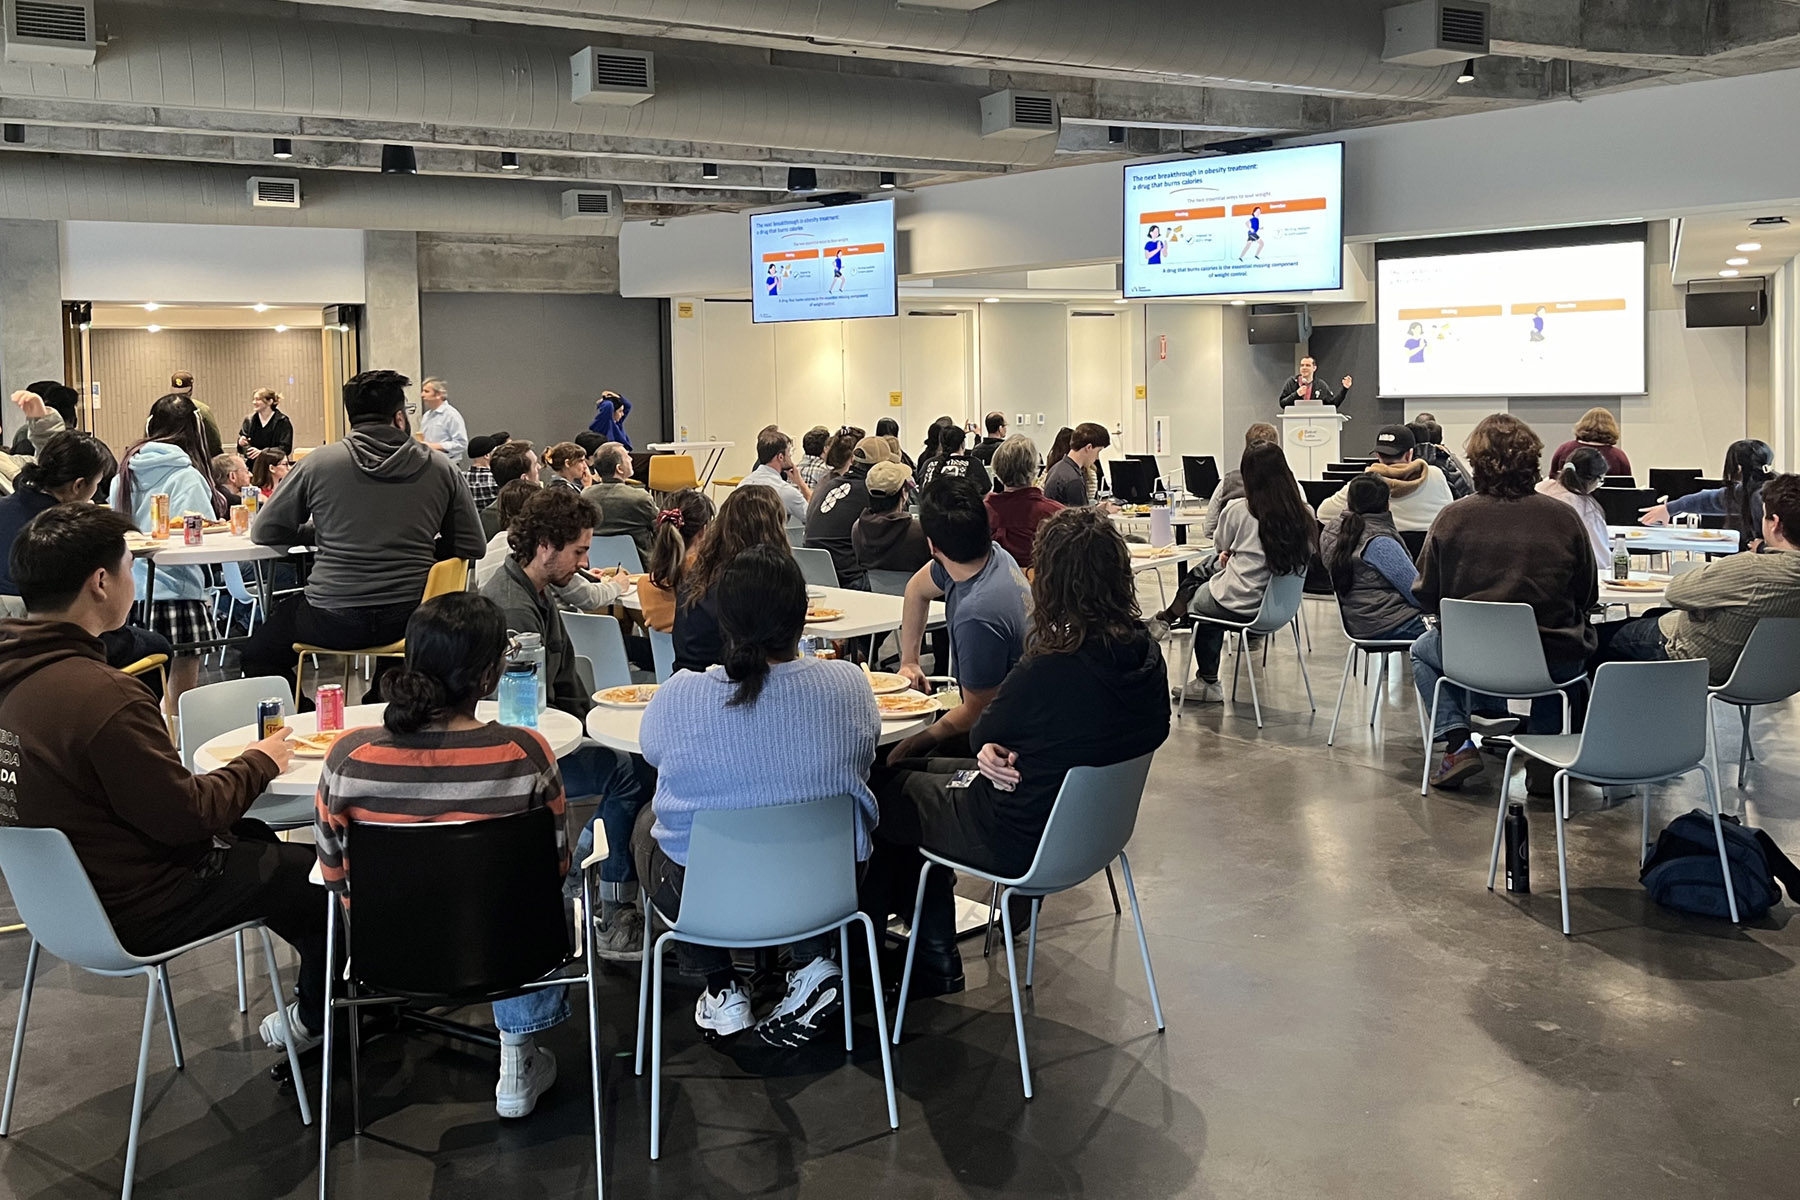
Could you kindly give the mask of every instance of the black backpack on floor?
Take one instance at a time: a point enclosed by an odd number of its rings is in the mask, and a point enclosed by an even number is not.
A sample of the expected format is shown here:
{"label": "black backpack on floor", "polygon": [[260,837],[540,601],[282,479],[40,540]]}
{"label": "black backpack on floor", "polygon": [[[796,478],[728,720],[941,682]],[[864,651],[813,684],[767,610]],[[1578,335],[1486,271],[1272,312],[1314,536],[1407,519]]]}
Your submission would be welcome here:
{"label": "black backpack on floor", "polygon": [[[1654,901],[1671,909],[1728,920],[1730,913],[1719,866],[1718,851],[1710,813],[1696,809],[1675,819],[1660,835],[1653,852],[1640,871],[1640,879]],[[1737,817],[1724,815],[1720,820],[1741,921],[1761,919],[1781,898],[1784,884],[1790,898],[1800,897],[1800,871],[1763,830],[1743,826]]]}

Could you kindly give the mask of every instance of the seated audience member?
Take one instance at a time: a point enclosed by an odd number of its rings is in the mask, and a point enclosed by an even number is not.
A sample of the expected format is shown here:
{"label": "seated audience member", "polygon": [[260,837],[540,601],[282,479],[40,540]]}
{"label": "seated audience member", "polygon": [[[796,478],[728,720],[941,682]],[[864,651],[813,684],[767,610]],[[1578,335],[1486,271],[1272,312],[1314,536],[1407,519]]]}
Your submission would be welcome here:
{"label": "seated audience member", "polygon": [[899,423],[891,417],[884,417],[877,420],[875,427],[875,435],[889,441],[895,460],[901,462],[911,472],[915,466],[913,460],[900,448],[898,440],[899,430]]}
{"label": "seated audience member", "polygon": [[1604,564],[1609,571],[1612,553],[1605,512],[1593,494],[1603,484],[1607,467],[1605,457],[1593,447],[1581,447],[1572,453],[1555,476],[1539,482],[1535,488],[1538,493],[1550,496],[1569,506],[1581,520],[1587,533],[1597,566]]}
{"label": "seated audience member", "polygon": [[925,436],[925,443],[920,457],[913,467],[915,483],[923,487],[924,473],[927,463],[937,458],[942,452],[940,442],[942,428],[956,423],[948,415],[940,417],[933,421]]}
{"label": "seated audience member", "polygon": [[1560,445],[1552,455],[1550,466],[1551,472],[1559,472],[1570,455],[1581,446],[1589,446],[1597,449],[1606,457],[1609,475],[1632,475],[1631,460],[1620,447],[1620,428],[1614,414],[1606,408],[1597,406],[1588,410],[1575,425],[1573,439]]}
{"label": "seated audience member", "polygon": [[1472,493],[1474,489],[1467,468],[1456,455],[1443,444],[1443,431],[1432,413],[1419,413],[1408,426],[1416,440],[1416,456],[1442,471],[1454,497],[1459,499]]}
{"label": "seated audience member", "polygon": [[[570,867],[563,786],[554,753],[540,732],[476,719],[476,704],[499,685],[508,643],[507,623],[498,607],[478,594],[454,593],[428,601],[412,614],[407,626],[405,665],[387,676],[388,701],[380,726],[352,730],[333,746],[322,769],[316,800],[315,832],[321,875],[330,890],[354,896],[350,853],[357,823],[468,823],[548,807],[555,815],[555,845],[564,875]],[[564,987],[537,989],[491,1003],[501,1045],[499,1080],[494,1091],[497,1114],[505,1119],[528,1116],[556,1078],[556,1062],[550,1050],[536,1046],[534,1035],[567,1019],[571,1014]],[[435,898],[420,894],[418,904],[428,907]]]}
{"label": "seated audience member", "polygon": [[571,491],[579,495],[592,483],[587,452],[578,444],[571,441],[558,443],[546,451],[545,462],[552,473],[546,483],[547,487]]}
{"label": "seated audience member", "polygon": [[1378,477],[1364,473],[1345,486],[1348,502],[1343,512],[1323,530],[1320,553],[1331,576],[1345,626],[1352,637],[1367,640],[1396,641],[1417,639],[1426,629],[1413,590],[1418,571],[1398,534],[1390,512],[1391,491]]}
{"label": "seated audience member", "polygon": [[[588,556],[594,521],[593,508],[566,489],[546,488],[529,498],[509,527],[510,557],[503,570],[482,587],[480,594],[500,607],[508,631],[539,634],[543,641],[548,704],[582,720],[593,706],[590,691],[579,681],[574,650],[551,589],[567,589]],[[615,961],[641,958],[642,918],[636,907],[635,873],[628,851],[631,827],[644,800],[642,785],[626,757],[602,746],[587,744],[559,760],[568,795],[601,797],[596,819],[605,825],[611,851],[599,870],[602,926],[597,953]],[[581,846],[592,847],[592,833],[584,831]]]}
{"label": "seated audience member", "polygon": [[868,472],[877,463],[890,461],[891,450],[883,438],[865,437],[856,441],[846,473],[825,482],[813,495],[806,518],[805,547],[825,549],[830,551],[841,587],[866,590],[866,577],[856,555],[853,533],[857,521],[869,505]]}
{"label": "seated audience member", "polygon": [[[1443,472],[1415,456],[1415,442],[1410,429],[1402,424],[1382,427],[1376,436],[1374,450],[1376,461],[1366,468],[1367,472],[1379,478],[1389,487],[1392,497],[1390,511],[1396,530],[1422,532],[1429,529],[1437,514],[1455,499]],[[1318,505],[1318,520],[1328,526],[1344,511],[1347,500],[1346,489],[1341,489]]]}
{"label": "seated audience member", "polygon": [[1028,583],[1012,556],[993,542],[986,508],[971,482],[953,477],[938,480],[922,494],[920,520],[933,559],[909,580],[904,597],[900,670],[920,692],[931,690],[919,663],[922,639],[931,601],[944,599],[951,652],[961,703],[924,730],[897,744],[890,752],[890,762],[938,753],[967,756],[967,735],[1024,652]]}
{"label": "seated audience member", "polygon": [[677,598],[671,623],[676,671],[703,671],[724,661],[724,647],[719,625],[717,586],[730,562],[741,552],[758,545],[791,551],[780,502],[769,489],[737,489],[728,495],[705,532],[675,588]]}
{"label": "seated audience member", "polygon": [[1761,532],[1763,516],[1762,488],[1773,472],[1773,451],[1767,443],[1754,439],[1734,441],[1727,450],[1721,476],[1723,487],[1714,489],[1705,489],[1644,510],[1641,522],[1648,525],[1665,524],[1675,515],[1716,515],[1725,517],[1725,527],[1740,532],[1742,549],[1751,549]]}
{"label": "seated audience member", "polygon": [[830,471],[822,455],[832,434],[825,426],[814,426],[803,435],[802,442],[803,457],[797,465],[801,478],[809,489],[816,488]]}
{"label": "seated audience member", "polygon": [[597,477],[580,495],[594,508],[597,515],[596,536],[629,536],[638,550],[640,561],[648,557],[652,547],[654,523],[660,507],[649,492],[633,482],[630,452],[617,442],[601,446],[595,457]]}
{"label": "seated audience member", "polygon": [[[1025,655],[1008,674],[968,733],[975,760],[896,760],[873,776],[881,817],[863,889],[864,907],[882,927],[891,913],[911,915],[924,848],[1011,877],[1029,869],[1064,777],[1073,766],[1105,766],[1150,753],[1166,740],[1169,727],[1166,668],[1159,648],[1141,621],[1126,543],[1109,521],[1089,508],[1055,513],[1039,529],[1034,549],[1030,635]],[[930,873],[917,935],[922,940],[914,968],[913,996],[960,992],[964,979],[956,946],[951,873],[939,867]],[[965,789],[952,786],[955,770],[981,771]],[[1071,703],[1080,703],[1080,717],[1071,720]]]}
{"label": "seated audience member", "polygon": [[[652,903],[669,918],[679,916],[693,818],[697,812],[787,805],[849,794],[857,799],[856,858],[867,860],[877,809],[866,780],[881,724],[873,694],[856,665],[798,654],[808,606],[805,581],[791,554],[782,548],[760,544],[741,551],[726,565],[715,590],[725,651],[723,665],[672,676],[645,709],[639,737],[645,759],[658,771],[652,805],[639,816],[631,845]],[[701,1029],[725,1037],[755,1025],[755,1038],[774,1047],[799,1047],[840,1028],[844,988],[835,935],[825,934],[791,945],[787,995],[759,1022],[754,1022],[749,991],[736,977],[729,950],[676,943],[683,972],[706,979],[694,1016]],[[732,747],[733,767],[721,771],[719,748]],[[796,744],[808,747],[802,756],[791,753]]]}
{"label": "seated audience member", "polygon": [[0,729],[7,731],[14,760],[5,824],[61,830],[68,836],[124,948],[147,957],[248,920],[261,920],[300,953],[297,1000],[264,1018],[259,1031],[267,1045],[279,1047],[290,1024],[298,1050],[310,1050],[323,1036],[325,921],[314,886],[307,881],[316,857],[311,846],[278,841],[265,824],[243,818],[247,809],[293,761],[288,729],[255,743],[217,771],[196,776],[184,767],[155,701],[139,682],[106,665],[99,636],[123,625],[136,597],[125,536],[133,525],[123,514],[85,503],[66,503],[42,512],[19,533],[10,550],[10,571],[30,616],[0,621]]}
{"label": "seated audience member", "polygon": [[[849,469],[857,440],[841,433],[832,435],[826,444],[823,460],[826,468],[823,479],[828,481],[844,474]],[[815,484],[815,496],[819,489]]]}
{"label": "seated audience member", "polygon": [[[1209,501],[1202,524],[1203,533],[1208,538],[1212,538],[1216,531],[1220,517],[1225,507],[1231,500],[1240,498],[1245,494],[1242,473],[1238,467],[1233,467],[1224,474]],[[1280,445],[1280,433],[1272,424],[1257,422],[1247,427],[1245,435],[1245,449],[1260,442]]]}
{"label": "seated audience member", "polygon": [[589,458],[591,470],[593,457],[605,442],[605,438],[600,434],[587,429],[574,436],[573,440],[576,445],[580,446]]}
{"label": "seated audience member", "polygon": [[1763,552],[1731,555],[1672,579],[1664,592],[1668,608],[1598,627],[1599,649],[1589,666],[1607,661],[1706,658],[1712,685],[1727,682],[1758,620],[1764,617],[1800,617],[1800,474],[1775,475],[1761,490]]}
{"label": "seated audience member", "polygon": [[994,541],[1010,553],[1022,570],[1032,567],[1032,546],[1039,525],[1065,506],[1047,498],[1035,484],[1037,451],[1032,440],[1022,434],[1006,438],[992,453],[992,473],[1000,486],[984,498]]}
{"label": "seated audience member", "polygon": [[[503,489],[505,485],[516,480],[523,479],[535,487],[539,486],[540,466],[530,441],[511,441],[493,450],[489,460],[489,468],[497,489]],[[479,511],[484,535],[488,540],[504,532],[507,522],[501,520],[498,508],[498,490],[495,500]]]}
{"label": "seated audience member", "polygon": [[1042,470],[1043,477],[1047,479],[1048,471],[1067,455],[1073,435],[1073,429],[1069,427],[1061,427],[1054,436],[1051,447],[1044,459]]}
{"label": "seated audience member", "polygon": [[993,456],[1008,437],[1008,427],[1005,414],[997,411],[986,414],[984,421],[985,436],[969,451],[971,456],[985,465],[991,466]]}
{"label": "seated audience member", "polygon": [[283,452],[274,448],[268,448],[258,455],[251,473],[251,483],[258,488],[264,501],[270,499],[279,483],[290,473],[292,466]]}
{"label": "seated audience member", "polygon": [[[304,593],[276,606],[243,649],[245,675],[282,675],[292,680],[297,659],[292,644],[302,642],[343,650],[384,645],[402,637],[410,614],[419,606],[429,572],[439,558],[481,559],[486,546],[479,515],[462,477],[447,456],[432,451],[409,436],[404,375],[384,370],[360,373],[344,385],[344,401],[351,428],[347,438],[309,453],[253,519],[250,536],[256,543],[285,549],[299,542],[302,529],[310,524],[316,548]],[[367,701],[376,702],[382,666]]]}
{"label": "seated audience member", "polygon": [[659,511],[650,555],[645,563],[646,575],[638,584],[638,598],[644,622],[650,629],[664,633],[673,633],[677,597],[684,577],[698,549],[698,540],[713,519],[715,511],[712,501],[696,489],[684,489],[669,497],[669,507]]}
{"label": "seated audience member", "polygon": [[975,485],[978,493],[984,495],[992,490],[992,482],[986,467],[981,460],[963,450],[967,435],[961,426],[951,424],[941,427],[939,435],[939,454],[921,466],[919,485],[922,491],[938,478],[951,477],[967,478]]}
{"label": "seated audience member", "polygon": [[[1277,577],[1306,573],[1317,546],[1318,524],[1311,509],[1306,505],[1280,446],[1260,441],[1246,447],[1239,464],[1246,495],[1226,504],[1213,537],[1218,559],[1216,573],[1196,590],[1188,608],[1191,614],[1242,623],[1256,617],[1269,583]],[[1194,654],[1197,677],[1183,685],[1187,698],[1207,703],[1224,701],[1217,674],[1226,631],[1211,622],[1194,622]]]}
{"label": "seated audience member", "polygon": [[253,485],[252,473],[241,454],[225,453],[214,458],[211,463],[212,478],[216,489],[223,492],[234,504],[239,502],[245,487]]}
{"label": "seated audience member", "polygon": [[[1067,507],[1081,507],[1093,502],[1094,493],[1089,490],[1090,479],[1089,472],[1095,470],[1102,450],[1110,445],[1110,435],[1104,426],[1089,421],[1075,426],[1070,439],[1068,453],[1049,469],[1043,485],[1043,493],[1047,498]],[[1109,512],[1117,511],[1115,506],[1109,504],[1102,507]]]}
{"label": "seated audience member", "polygon": [[916,518],[905,509],[904,502],[911,480],[911,473],[897,460],[871,466],[865,482],[869,495],[869,506],[852,527],[852,539],[859,565],[867,570],[915,572],[930,559],[925,536]]}
{"label": "seated audience member", "polygon": [[40,451],[49,437],[66,430],[73,431],[79,428],[77,413],[80,395],[75,389],[56,381],[41,381],[30,385],[27,389],[11,393],[11,402],[19,408],[25,420],[15,435],[10,452],[17,457],[29,457]]}
{"label": "seated audience member", "polygon": [[[603,611],[616,602],[626,589],[630,573],[621,576],[615,573],[615,568],[592,570],[579,567],[567,586],[548,585],[546,590],[560,609],[591,613]],[[543,489],[523,480],[514,480],[502,489],[502,497],[496,504],[507,527],[489,541],[485,555],[474,569],[475,589],[479,590],[503,570],[511,555],[509,536],[510,525],[527,502]]]}
{"label": "seated audience member", "polygon": [[743,478],[739,486],[766,486],[772,488],[781,500],[789,520],[797,524],[805,523],[812,490],[801,477],[791,458],[791,439],[777,429],[760,433],[757,444],[757,467]]}
{"label": "seated audience member", "polygon": [[[1533,607],[1550,676],[1558,682],[1581,678],[1597,640],[1586,615],[1598,599],[1597,570],[1585,527],[1569,506],[1535,491],[1542,443],[1526,423],[1506,413],[1485,417],[1471,434],[1466,448],[1476,493],[1446,508],[1430,531],[1419,556],[1420,578],[1413,589],[1425,613],[1436,615],[1444,598],[1524,603]],[[1434,786],[1453,789],[1483,770],[1482,758],[1471,740],[1470,715],[1505,715],[1505,703],[1447,686],[1442,690],[1433,737],[1444,740],[1445,754],[1430,778]],[[1441,633],[1434,626],[1415,642],[1411,652],[1416,684],[1424,711],[1430,712],[1434,687],[1442,672]],[[1550,733],[1561,729],[1561,701],[1554,695],[1533,700],[1529,732]]]}
{"label": "seated audience member", "polygon": [[496,501],[500,484],[496,482],[491,467],[491,457],[494,451],[505,444],[508,439],[503,435],[477,435],[469,441],[463,473],[465,481],[478,508],[485,508]]}

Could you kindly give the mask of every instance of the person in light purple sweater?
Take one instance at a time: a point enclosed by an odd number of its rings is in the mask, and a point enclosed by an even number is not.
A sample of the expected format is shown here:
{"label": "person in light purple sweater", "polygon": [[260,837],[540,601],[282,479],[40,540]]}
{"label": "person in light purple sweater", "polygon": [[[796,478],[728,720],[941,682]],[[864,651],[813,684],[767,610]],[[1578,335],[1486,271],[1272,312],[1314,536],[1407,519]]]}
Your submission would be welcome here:
{"label": "person in light purple sweater", "polygon": [[[644,712],[639,739],[644,758],[659,771],[654,798],[638,819],[632,847],[643,883],[655,908],[670,918],[678,917],[693,818],[700,810],[772,807],[843,795],[857,799],[856,857],[865,861],[879,813],[867,780],[880,729],[880,715],[869,683],[854,664],[803,657],[797,652],[807,610],[806,584],[790,553],[760,544],[739,553],[726,568],[716,589],[725,663],[702,672],[679,672],[660,688]],[[832,1028],[843,1003],[842,972],[832,955],[836,939],[829,934],[792,945],[787,996],[760,1022],[754,1021],[748,989],[735,976],[727,950],[676,943],[684,973],[705,975],[707,985],[696,1005],[696,1024],[721,1037],[755,1026],[755,1037],[773,1047],[799,1047]]]}

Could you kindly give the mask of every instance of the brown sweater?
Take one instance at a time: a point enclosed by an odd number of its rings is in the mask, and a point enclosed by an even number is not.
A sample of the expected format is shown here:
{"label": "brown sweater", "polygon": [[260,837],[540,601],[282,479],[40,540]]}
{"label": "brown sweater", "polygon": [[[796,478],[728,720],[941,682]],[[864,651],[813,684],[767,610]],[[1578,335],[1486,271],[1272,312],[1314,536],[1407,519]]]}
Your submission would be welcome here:
{"label": "brown sweater", "polygon": [[1420,576],[1413,589],[1425,613],[1438,613],[1441,599],[1526,603],[1534,610],[1545,655],[1552,665],[1587,659],[1598,643],[1587,615],[1598,599],[1597,571],[1584,526],[1571,508],[1549,496],[1534,493],[1514,500],[1479,493],[1453,502],[1439,514],[1428,533],[1419,557]]}
{"label": "brown sweater", "polygon": [[[213,846],[277,775],[273,760],[251,750],[216,772],[196,776],[186,769],[171,742],[156,701],[140,682],[108,666],[101,642],[67,622],[0,620],[0,758],[10,769],[0,773],[0,825],[58,828],[68,836],[102,903],[129,945],[132,925],[164,916],[177,890]],[[244,724],[254,723],[254,711],[244,712]]]}

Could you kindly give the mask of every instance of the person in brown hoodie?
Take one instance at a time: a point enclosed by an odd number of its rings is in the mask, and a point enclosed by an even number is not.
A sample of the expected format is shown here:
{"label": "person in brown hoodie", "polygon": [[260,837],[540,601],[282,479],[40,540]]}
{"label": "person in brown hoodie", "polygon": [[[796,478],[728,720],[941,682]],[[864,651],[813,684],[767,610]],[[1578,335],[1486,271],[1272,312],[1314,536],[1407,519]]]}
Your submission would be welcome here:
{"label": "person in brown hoodie", "polygon": [[280,1047],[285,1024],[297,1021],[295,1047],[309,1050],[321,1037],[325,924],[320,892],[307,881],[316,855],[309,845],[278,842],[266,825],[242,818],[251,804],[293,760],[287,729],[255,743],[218,771],[196,776],[181,763],[154,698],[138,681],[109,666],[99,635],[123,624],[135,598],[124,516],[104,507],[68,503],[34,517],[14,542],[9,565],[29,616],[0,622],[0,745],[15,761],[10,780],[0,776],[0,825],[59,829],[67,835],[124,947],[136,954],[156,954],[249,919],[260,919],[301,954],[297,1002],[268,1015],[260,1028],[266,1044]]}

